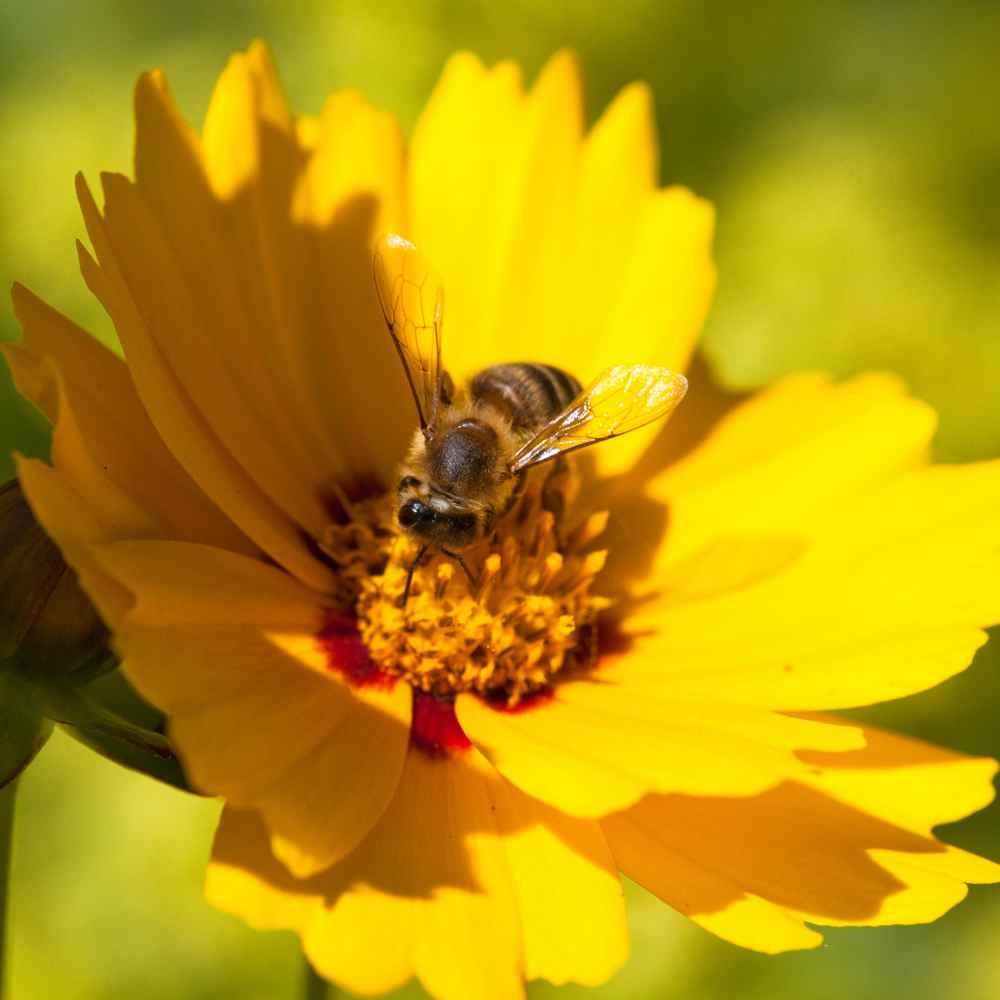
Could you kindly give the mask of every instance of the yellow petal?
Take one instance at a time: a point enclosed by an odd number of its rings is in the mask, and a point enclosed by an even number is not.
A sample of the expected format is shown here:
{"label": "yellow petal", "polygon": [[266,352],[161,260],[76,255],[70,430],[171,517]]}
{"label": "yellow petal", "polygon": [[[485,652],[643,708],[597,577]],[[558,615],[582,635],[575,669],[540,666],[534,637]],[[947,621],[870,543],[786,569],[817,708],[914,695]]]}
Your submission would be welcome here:
{"label": "yellow petal", "polygon": [[248,626],[196,626],[154,629],[125,627],[116,640],[126,659],[126,671],[140,692],[169,714],[169,732],[192,782],[205,792],[224,796],[235,807],[259,809],[271,834],[273,851],[297,877],[307,877],[346,855],[364,837],[387,805],[398,781],[408,739],[410,694],[404,685],[349,688],[335,673],[321,674],[315,666],[320,654],[304,663],[317,639],[311,634],[270,632]]}
{"label": "yellow petal", "polygon": [[[232,224],[211,183],[218,178],[218,163],[205,152],[205,164],[200,141],[181,118],[161,74],[142,76],[136,88],[136,176],[139,191],[149,206],[173,252],[180,286],[205,329],[194,326],[178,343],[160,346],[187,385],[190,378],[213,381],[224,400],[207,400],[201,405],[210,408],[211,420],[221,415],[229,426],[237,418],[223,405],[227,391],[241,395],[244,422],[255,421],[255,433],[295,462],[298,473],[307,483],[312,477],[302,440],[306,435],[293,418],[301,404],[296,397],[284,395],[269,365],[275,353],[275,334],[256,307],[251,277],[240,272],[242,241],[231,237]],[[237,189],[256,160],[259,145],[254,136],[238,133],[242,110],[257,117],[256,95],[247,79],[247,110],[221,98],[224,114],[218,114],[219,93],[232,95],[229,70],[218,83],[209,114],[209,123],[224,119],[228,127],[224,135],[228,170],[225,183]],[[188,354],[193,353],[204,370],[200,372]],[[202,402],[195,388],[196,402]]]}
{"label": "yellow petal", "polygon": [[[86,224],[101,266],[98,271],[92,263],[84,265],[84,277],[112,315],[141,400],[163,441],[208,496],[259,546],[305,581],[322,589],[330,584],[329,571],[310,555],[299,529],[263,492],[210,426],[162,354],[149,324],[162,323],[164,318],[155,307],[159,301],[168,317],[183,303],[171,300],[171,283],[148,270],[149,261],[158,257],[169,270],[167,253],[161,236],[136,190],[122,177],[104,176],[116,207],[105,224],[85,184],[78,178],[78,193]],[[110,233],[116,233],[128,259],[135,256],[130,273],[145,294],[135,298],[122,273]],[[142,301],[145,312],[141,312],[136,301]]]}
{"label": "yellow petal", "polygon": [[[202,493],[162,443],[141,404],[125,364],[83,330],[18,284],[12,294],[15,313],[25,333],[22,342],[2,345],[19,391],[34,402],[56,427],[55,464],[60,466],[60,457],[73,462],[78,447],[86,450],[87,464],[137,505],[163,526],[165,535],[250,552],[254,547]],[[72,417],[73,428],[59,428],[61,414]]]}
{"label": "yellow petal", "polygon": [[1000,620],[1000,603],[994,583],[1000,570],[1000,533],[994,513],[1000,501],[1000,461],[970,465],[925,468],[898,475],[886,484],[840,502],[827,530],[814,529],[811,546],[774,576],[737,591],[727,590],[720,575],[720,595],[681,605],[653,601],[632,622],[637,631],[654,624],[658,634],[636,641],[633,657],[618,662],[634,683],[680,697],[702,698],[714,691],[723,699],[787,709],[833,708],[870,703],[924,689],[963,669],[986,637],[982,629]]}
{"label": "yellow petal", "polygon": [[103,530],[102,537],[162,537],[171,533],[168,525],[157,515],[141,506],[128,491],[110,476],[91,450],[83,433],[77,411],[70,401],[66,385],[52,359],[47,357],[41,365],[42,377],[52,386],[56,401],[56,422],[52,444],[52,464],[64,482],[83,498]]}
{"label": "yellow petal", "polygon": [[249,54],[234,55],[215,86],[205,119],[202,142],[205,172],[215,196],[225,204],[214,207],[234,237],[227,248],[241,321],[233,333],[251,338],[257,347],[243,377],[253,376],[255,390],[267,403],[288,444],[298,447],[314,465],[346,480],[351,474],[319,401],[308,392],[306,343],[317,334],[298,319],[307,319],[313,292],[303,287],[304,302],[296,303],[296,287],[286,288],[286,279],[295,282],[276,254],[276,247],[294,253],[302,274],[308,273],[308,235],[289,218],[295,191],[306,159],[283,116],[274,72],[261,70],[269,61],[265,52],[255,45]]}
{"label": "yellow petal", "polygon": [[287,132],[293,127],[293,121],[273,58],[268,45],[260,39],[254,39],[247,49],[247,58],[254,80],[254,85],[262,121],[265,125]]}
{"label": "yellow petal", "polygon": [[261,930],[304,928],[321,904],[322,892],[313,881],[295,880],[271,851],[267,829],[258,813],[226,806],[222,812],[206,877],[206,897],[213,906],[239,916],[254,928]]}
{"label": "yellow petal", "polygon": [[375,234],[404,228],[403,187],[404,146],[400,125],[392,114],[375,108],[356,90],[337,91],[326,99],[318,120],[313,154],[309,159],[306,170],[312,205],[310,217],[317,225],[327,224],[348,199],[368,195],[377,200],[374,222]]}
{"label": "yellow petal", "polygon": [[[716,871],[698,857],[688,857],[686,839],[678,846],[661,834],[657,824],[679,820],[670,810],[671,798],[655,796],[626,812],[605,819],[602,824],[619,866],[624,873],[702,927],[733,944],[770,954],[791,950],[818,947],[822,942],[822,935],[808,928],[797,916],[746,889],[738,879],[724,871]],[[733,852],[739,852],[738,840],[734,838]]]}
{"label": "yellow petal", "polygon": [[[246,56],[241,53],[233,56],[215,84],[206,114],[201,140],[200,154],[203,160],[205,177],[212,193],[224,203],[248,198],[250,188],[256,183],[259,169],[260,147],[257,125],[258,104],[253,78]],[[218,213],[218,208],[214,206],[210,210]]]}
{"label": "yellow petal", "polygon": [[664,541],[645,568],[659,593],[637,606],[626,627],[635,637],[630,654],[614,668],[628,673],[632,684],[680,698],[716,698],[789,710],[847,707],[896,697],[929,687],[963,669],[985,639],[982,629],[1000,620],[1000,602],[991,583],[1000,569],[995,511],[1000,499],[1000,462],[932,468],[925,465],[933,415],[922,405],[904,397],[897,380],[876,375],[833,386],[820,375],[792,378],[729,414],[703,444],[655,481],[652,491],[670,512]]}
{"label": "yellow petal", "polygon": [[107,530],[90,508],[87,500],[71,486],[65,477],[42,461],[16,456],[17,475],[36,517],[59,545],[67,561],[77,572],[83,587],[107,622],[116,623],[132,603],[128,591],[100,569],[89,553],[89,545],[96,541],[108,539]]}
{"label": "yellow petal", "polygon": [[623,286],[601,345],[605,354],[595,359],[598,368],[621,362],[622,343],[637,352],[635,359],[683,372],[687,367],[705,319],[715,285],[715,270],[712,258],[714,210],[711,204],[680,187],[671,187],[654,194],[643,206],[631,258],[627,261]]}
{"label": "yellow petal", "polygon": [[[635,362],[684,367],[705,316],[715,280],[711,258],[712,212],[709,206],[679,187],[657,192],[657,146],[649,88],[636,84],[622,91],[584,140],[581,85],[576,61],[566,52],[552,58],[529,93],[523,94],[515,67],[503,63],[488,72],[473,55],[461,54],[451,59],[414,133],[410,178],[411,236],[442,274],[446,295],[444,354],[454,374],[466,377],[497,361],[526,360],[566,366],[586,384],[608,365]],[[602,447],[597,459],[602,469],[620,472],[644,449],[654,429]]]}
{"label": "yellow petal", "polygon": [[292,577],[267,563],[207,546],[175,542],[130,540],[92,547],[90,552],[99,565],[132,593],[134,599],[127,622],[142,626],[246,625],[315,629],[322,615],[316,594]]}
{"label": "yellow petal", "polygon": [[332,94],[322,110],[316,147],[307,164],[298,193],[298,214],[313,233],[312,265],[317,273],[312,298],[317,319],[302,334],[307,384],[339,442],[354,482],[374,478],[389,484],[417,425],[400,361],[390,339],[375,293],[372,268],[373,243],[381,233],[406,229],[403,204],[403,137],[395,117],[375,109],[353,90]]}
{"label": "yellow petal", "polygon": [[487,71],[475,56],[462,52],[450,59],[413,132],[407,181],[411,236],[442,276],[446,290],[446,362],[457,369],[456,375],[467,375],[466,364],[478,365],[481,354],[469,359],[463,356],[464,350],[489,351],[491,360],[498,360],[491,341],[492,310],[496,311],[503,264],[499,233],[503,222],[494,192],[505,188],[513,159],[506,151],[519,148],[523,105],[519,68],[509,62]]}
{"label": "yellow petal", "polygon": [[929,406],[907,397],[898,379],[890,376],[865,376],[834,386],[823,376],[805,375],[788,378],[729,413],[703,444],[652,482],[649,495],[670,508],[670,530],[653,571],[700,549],[717,536],[759,534],[810,535],[839,518],[842,501],[925,462],[936,419]]}
{"label": "yellow petal", "polygon": [[[856,604],[844,609],[844,617],[835,619],[829,608],[818,614],[812,601],[823,599],[814,589],[804,594],[789,586],[782,597],[774,594],[771,600],[712,601],[716,614],[707,616],[720,631],[700,645],[692,642],[693,630],[707,619],[700,615],[671,614],[661,619],[664,629],[675,626],[685,632],[635,643],[627,660],[616,665],[634,691],[699,701],[712,696],[720,701],[794,711],[871,704],[930,688],[967,667],[987,635],[976,628],[914,628],[907,634],[895,634],[888,620],[884,631],[847,629],[840,635],[836,630],[851,620]],[[875,601],[879,595],[866,590],[863,596]]]}
{"label": "yellow petal", "polygon": [[292,927],[303,936],[307,955],[321,973],[352,991],[371,993],[393,989],[415,974],[432,996],[446,1000],[496,1000],[521,997],[523,977],[598,985],[625,960],[627,941],[621,886],[597,824],[562,816],[501,781],[475,752],[444,757],[412,751],[396,795],[379,824],[355,852],[333,868],[306,881],[295,880],[271,857],[263,827],[253,814],[226,810],[207,877],[210,902],[261,927]]}
{"label": "yellow petal", "polygon": [[302,934],[307,956],[320,973],[351,991],[368,994],[389,991],[416,974],[430,994],[440,1000],[517,1000],[523,996],[517,912],[501,840],[498,836],[486,783],[491,779],[485,766],[461,760],[432,758],[416,750],[410,754],[395,798],[369,837],[344,862],[306,882],[293,880],[270,860],[261,829],[248,820],[221,827],[209,873],[209,898],[216,906],[251,919],[283,896],[299,897],[299,903],[279,902],[284,927],[291,925]]}
{"label": "yellow petal", "polygon": [[[444,356],[456,375],[465,377],[497,361],[526,360],[566,365],[570,342],[575,363],[595,370],[576,372],[585,382],[598,372],[590,358],[605,335],[611,292],[595,305],[591,296],[604,294],[606,284],[595,256],[614,239],[596,237],[606,215],[615,219],[615,231],[634,224],[628,192],[639,186],[642,197],[652,191],[652,179],[636,184],[635,175],[649,170],[648,149],[631,128],[642,116],[634,100],[622,97],[583,147],[582,87],[576,62],[567,52],[553,57],[528,95],[522,91],[518,67],[505,62],[487,71],[476,57],[463,52],[450,60],[414,131],[409,179],[412,237],[443,277],[446,297]],[[617,155],[623,160],[623,174],[610,164]],[[620,251],[615,257],[614,275],[622,273]],[[581,313],[591,328],[580,330]]]}
{"label": "yellow petal", "polygon": [[[368,992],[385,988],[382,964],[403,966],[399,953],[432,996],[441,1000],[522,998],[517,919],[501,844],[494,832],[489,801],[481,774],[463,762],[433,760],[418,752],[410,754],[397,798],[373,836],[334,875],[338,883],[350,874],[369,883],[347,891],[310,927],[303,943],[316,968],[347,988]],[[427,809],[428,803],[438,803],[441,808]]]}
{"label": "yellow petal", "polygon": [[299,878],[313,874],[349,852],[363,838],[389,802],[400,774],[408,740],[411,697],[406,684],[348,684],[349,670],[337,668],[320,637],[324,617],[313,593],[279,570],[255,560],[203,546],[152,542],[124,542],[90,549],[100,568],[134,595],[134,606],[118,627],[115,642],[126,661],[126,671],[142,694],[169,715],[169,731],[193,783],[206,792],[225,796],[232,805],[260,810],[271,833],[274,851]]}
{"label": "yellow petal", "polygon": [[658,580],[662,597],[674,605],[697,602],[741,590],[762,582],[788,568],[807,551],[809,542],[801,536],[772,534],[755,536],[722,536],[714,539],[702,548],[670,565]]}
{"label": "yellow petal", "polygon": [[[327,469],[313,464],[300,448],[301,434],[290,417],[297,398],[279,392],[265,360],[273,350],[274,335],[246,317],[250,306],[233,264],[238,258],[222,206],[214,196],[202,162],[199,141],[181,118],[160,74],[142,76],[136,88],[136,190],[118,184],[109,190],[105,216],[119,264],[160,351],[205,418],[224,440],[240,443],[233,455],[282,509],[305,528],[319,535],[328,517],[321,500]],[[138,254],[133,247],[140,241],[146,252]]]}
{"label": "yellow petal", "polygon": [[302,149],[308,153],[314,152],[319,142],[320,132],[319,116],[305,114],[296,116],[295,121],[295,130],[298,141]]}
{"label": "yellow petal", "polygon": [[503,178],[492,195],[499,220],[496,236],[500,263],[490,301],[496,302],[491,315],[484,316],[488,334],[481,341],[469,343],[465,337],[457,347],[458,371],[469,373],[498,361],[519,358],[565,364],[567,359],[558,350],[571,320],[567,306],[578,287],[566,269],[567,235],[572,232],[583,129],[583,89],[577,60],[565,51],[552,57],[523,101],[516,137],[505,158]]}
{"label": "yellow petal", "polygon": [[[128,595],[95,563],[90,545],[127,538],[163,538],[174,533],[163,506],[173,494],[180,497],[180,509],[184,509],[183,477],[175,489],[167,485],[164,499],[154,499],[140,487],[141,498],[152,502],[150,510],[132,495],[130,482],[122,483],[122,469],[117,467],[112,475],[110,463],[119,459],[137,473],[141,455],[129,455],[127,431],[124,449],[107,442],[117,425],[100,428],[95,420],[93,448],[85,433],[67,385],[49,354],[36,363],[27,352],[15,363],[55,421],[52,449],[52,469],[40,461],[20,459],[18,465],[21,482],[39,520],[60,546],[68,562],[77,570],[82,584],[110,626],[114,626],[129,605]],[[74,394],[87,421],[100,416],[100,407],[84,392]],[[155,447],[150,461],[150,472],[156,469]],[[232,529],[226,535],[240,539]],[[215,521],[225,523],[218,513]]]}
{"label": "yellow petal", "polygon": [[[237,236],[230,253],[243,284],[243,296],[260,322],[260,388],[269,381],[278,386],[277,401],[293,402],[276,416],[290,421],[304,454],[314,456],[310,467],[351,486],[389,477],[414,427],[413,413],[405,406],[405,384],[375,299],[371,273],[371,247],[378,232],[402,227],[402,135],[393,116],[376,111],[353,92],[336,93],[326,104],[309,149],[302,148],[281,97],[274,69],[266,50],[257,44],[247,55],[234,56],[218,83],[205,121],[204,140],[206,171]],[[387,409],[386,399],[399,401]]]}
{"label": "yellow petal", "polygon": [[[642,215],[654,192],[658,173],[658,149],[650,90],[645,84],[634,84],[624,89],[603,113],[587,137],[581,161],[577,207],[575,241],[566,260],[583,295],[578,293],[572,336],[580,345],[601,344],[608,335],[608,322],[624,287],[627,263],[632,256]],[[623,350],[630,346],[627,342],[616,345]],[[641,336],[641,331],[631,331],[632,337]],[[618,357],[618,363],[634,359]]]}
{"label": "yellow petal", "polygon": [[[276,401],[285,407],[275,418],[289,422],[290,434],[318,474],[351,485],[385,473],[390,449],[394,463],[403,449],[403,430],[379,440],[370,429],[384,409],[384,396],[362,392],[373,375],[399,390],[389,397],[404,401],[402,376],[376,305],[370,270],[372,238],[382,202],[399,201],[402,144],[394,122],[361,103],[348,121],[326,112],[318,124],[317,149],[311,153],[301,147],[289,118],[284,114],[276,74],[265,49],[259,45],[231,59],[213,94],[203,131],[206,170],[235,237],[230,253],[260,348],[258,388],[273,384]],[[334,119],[339,126],[356,128],[353,144],[345,144],[342,132],[331,143]],[[412,417],[402,405],[395,410],[405,431],[412,431]],[[398,225],[398,220],[383,216],[384,224]]]}
{"label": "yellow petal", "polygon": [[[687,368],[708,312],[715,287],[715,270],[712,254],[714,207],[682,187],[672,187],[654,194],[643,206],[632,250],[625,262],[625,274],[594,358],[590,361],[596,372],[624,361],[623,353],[628,351],[628,360],[659,365],[681,372]],[[660,422],[601,447],[598,454],[600,471],[607,476],[630,469],[663,429]]]}
{"label": "yellow petal", "polygon": [[[989,804],[995,796],[991,778],[997,771],[997,763],[991,759],[971,757],[901,735],[865,726],[865,748],[838,754],[808,751],[799,755],[812,768],[803,782],[845,803],[919,834],[929,836],[936,825],[957,821]],[[952,847],[922,860],[948,865],[962,857],[965,868],[952,868],[952,874],[969,882],[993,882],[1000,868],[992,863]],[[814,715],[808,717],[829,723],[844,724],[844,720],[829,716]]]}
{"label": "yellow petal", "polygon": [[663,696],[652,697],[644,690],[635,695],[625,684],[604,683],[600,676],[597,684],[588,681],[560,683],[551,698],[540,698],[512,711],[498,710],[472,694],[458,697],[457,716],[469,737],[503,775],[528,793],[574,816],[599,816],[632,804],[651,790],[712,794],[750,794],[772,786],[803,767],[793,753],[798,748],[822,746],[827,749],[845,749],[860,745],[860,735],[837,727],[801,725],[803,721],[750,708],[674,702]]}
{"label": "yellow petal", "polygon": [[628,934],[622,890],[616,867],[597,822],[565,816],[505,782],[495,781],[488,786],[509,869],[520,919],[525,979],[543,978],[557,985],[574,982],[594,987],[603,983],[624,963],[628,952]]}
{"label": "yellow petal", "polygon": [[[714,284],[711,243],[714,220],[711,206],[679,187],[657,191],[658,151],[650,88],[634,83],[619,94],[588,135],[581,158],[574,224],[562,263],[571,289],[568,326],[564,323],[553,344],[559,359],[572,358],[576,373],[585,383],[604,367],[628,361],[684,368],[706,315]],[[631,466],[660,429],[654,426],[600,446],[593,458],[603,474],[611,476]]]}
{"label": "yellow petal", "polygon": [[843,754],[803,753],[816,770],[811,776],[745,800],[654,796],[602,822],[621,869],[706,928],[738,944],[770,952],[817,945],[819,937],[803,927],[802,920],[829,925],[870,925],[930,922],[965,896],[965,881],[999,881],[1000,866],[936,841],[929,832],[934,824],[955,819],[991,800],[994,762],[967,758],[900,737],[865,728],[866,748]]}

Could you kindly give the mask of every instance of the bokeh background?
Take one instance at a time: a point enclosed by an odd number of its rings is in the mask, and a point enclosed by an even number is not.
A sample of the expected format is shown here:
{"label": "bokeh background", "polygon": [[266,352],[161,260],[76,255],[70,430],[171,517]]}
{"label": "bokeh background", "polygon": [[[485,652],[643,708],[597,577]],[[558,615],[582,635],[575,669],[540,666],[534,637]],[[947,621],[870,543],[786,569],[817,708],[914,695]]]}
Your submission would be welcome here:
{"label": "bokeh background", "polygon": [[[819,368],[841,375],[872,368],[896,370],[942,414],[937,455],[948,461],[1000,456],[1000,59],[1000,4],[993,2],[698,3],[691,0],[449,1],[415,0],[137,4],[128,1],[0,3],[0,285],[19,279],[104,338],[112,331],[77,275],[73,239],[83,235],[71,188],[75,170],[130,169],[131,85],[140,70],[163,66],[188,116],[200,122],[214,78],[230,53],[258,35],[270,40],[294,107],[314,113],[329,89],[356,85],[411,126],[448,53],[467,46],[489,61],[514,56],[531,76],[556,48],[571,45],[583,57],[592,117],[624,83],[643,77],[655,88],[663,151],[663,180],[686,183],[718,204],[719,289],[703,348],[714,376],[729,388],[754,388],[792,369]],[[16,1000],[126,998],[288,998],[297,995],[298,953],[290,934],[258,935],[202,904],[199,884],[218,807],[114,768],[57,735],[22,781],[14,862],[11,993]],[[601,992],[533,986],[532,997],[682,998],[882,998],[986,1000],[1000,995],[1000,891],[974,890],[969,901],[932,927],[829,932],[822,950],[767,959],[717,941],[634,888],[630,889],[634,947],[629,966]],[[976,754],[1000,755],[1000,643],[995,638],[965,675],[927,694],[860,713],[865,717]],[[45,454],[45,424],[14,395],[5,371],[0,374],[0,474],[10,475],[9,451]],[[1000,860],[1000,807],[942,831],[949,840]],[[7,302],[0,305],[0,337],[18,334]]]}

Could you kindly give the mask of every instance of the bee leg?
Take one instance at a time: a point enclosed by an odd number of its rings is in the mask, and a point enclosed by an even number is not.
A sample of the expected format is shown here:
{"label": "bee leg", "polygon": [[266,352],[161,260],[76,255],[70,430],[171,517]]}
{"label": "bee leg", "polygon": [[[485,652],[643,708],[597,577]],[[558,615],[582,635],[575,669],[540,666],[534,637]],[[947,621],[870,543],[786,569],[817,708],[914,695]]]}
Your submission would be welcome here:
{"label": "bee leg", "polygon": [[398,605],[402,608],[406,605],[410,591],[414,574],[416,570],[421,562],[429,547],[429,544],[424,544],[419,550],[408,570],[406,582],[403,594]]}
{"label": "bee leg", "polygon": [[443,554],[457,561],[464,572],[469,582],[471,588],[475,589],[479,585],[477,580],[460,554],[450,550],[442,548],[441,550]]}

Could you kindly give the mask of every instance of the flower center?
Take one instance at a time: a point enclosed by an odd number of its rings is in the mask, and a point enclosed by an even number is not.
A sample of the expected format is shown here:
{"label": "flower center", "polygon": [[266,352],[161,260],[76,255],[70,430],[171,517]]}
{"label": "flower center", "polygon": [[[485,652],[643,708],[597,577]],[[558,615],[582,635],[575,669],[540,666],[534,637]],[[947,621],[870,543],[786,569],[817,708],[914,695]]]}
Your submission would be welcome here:
{"label": "flower center", "polygon": [[331,527],[320,546],[338,565],[342,591],[336,596],[353,607],[362,640],[380,669],[405,679],[416,689],[442,698],[472,690],[513,706],[530,693],[544,689],[555,674],[571,665],[591,662],[594,657],[597,614],[610,603],[590,591],[595,577],[604,566],[606,552],[589,548],[604,529],[608,515],[602,511],[569,528],[565,514],[569,476],[560,485],[533,475],[512,509],[498,520],[491,538],[460,553],[468,572],[450,555],[430,550],[413,572],[408,598],[403,601],[407,580],[421,546],[397,528],[391,496],[355,504],[352,522]]}

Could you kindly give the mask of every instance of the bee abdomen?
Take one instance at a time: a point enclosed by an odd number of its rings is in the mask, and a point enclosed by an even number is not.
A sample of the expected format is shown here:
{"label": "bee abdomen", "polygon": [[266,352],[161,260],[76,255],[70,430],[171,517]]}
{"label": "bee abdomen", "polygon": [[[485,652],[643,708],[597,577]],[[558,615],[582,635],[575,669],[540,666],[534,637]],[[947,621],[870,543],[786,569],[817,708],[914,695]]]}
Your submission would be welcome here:
{"label": "bee abdomen", "polygon": [[557,367],[533,363],[509,363],[491,366],[478,373],[471,382],[470,390],[473,400],[496,407],[509,418],[515,431],[530,431],[542,426],[564,409],[582,389],[576,378]]}

